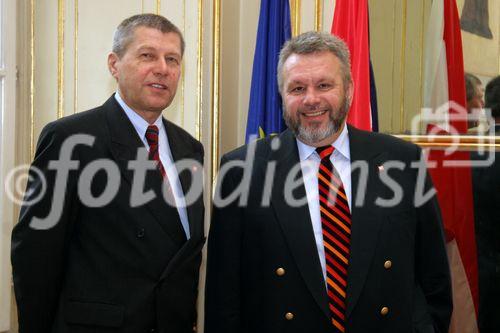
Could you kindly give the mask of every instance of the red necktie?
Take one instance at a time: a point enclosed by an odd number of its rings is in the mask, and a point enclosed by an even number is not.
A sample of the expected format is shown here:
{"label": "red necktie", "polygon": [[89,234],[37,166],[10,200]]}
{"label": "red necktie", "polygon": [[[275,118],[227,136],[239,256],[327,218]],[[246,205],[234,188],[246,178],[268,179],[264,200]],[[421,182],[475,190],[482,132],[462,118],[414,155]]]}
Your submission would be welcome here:
{"label": "red necktie", "polygon": [[325,146],[316,149],[321,158],[320,166],[318,172],[319,201],[322,227],[323,242],[326,260],[326,264],[327,292],[332,323],[336,332],[345,332],[345,314],[346,302],[347,270],[349,261],[351,224],[351,215],[348,204],[347,198],[343,184],[337,171],[331,162],[330,157],[334,150],[333,146]]}
{"label": "red necktie", "polygon": [[159,157],[159,152],[158,141],[159,131],[157,125],[149,125],[146,131],[145,136],[149,146],[149,156],[148,154],[149,159],[157,162],[157,167],[162,176],[164,180],[166,175],[165,170],[163,166]]}

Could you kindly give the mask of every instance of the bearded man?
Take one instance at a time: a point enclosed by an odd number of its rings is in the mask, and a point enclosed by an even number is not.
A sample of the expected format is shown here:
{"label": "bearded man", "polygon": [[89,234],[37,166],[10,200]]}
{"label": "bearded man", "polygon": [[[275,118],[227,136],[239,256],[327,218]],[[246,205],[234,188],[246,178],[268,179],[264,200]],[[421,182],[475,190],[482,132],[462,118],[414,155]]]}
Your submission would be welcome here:
{"label": "bearded man", "polygon": [[365,132],[345,124],[353,92],[348,48],[339,38],[324,33],[308,32],[287,41],[280,53],[277,76],[288,130],[277,136],[257,141],[227,154],[222,158],[208,243],[205,325],[205,333],[338,332],[447,332],[452,309],[451,284],[439,208],[418,147],[387,135]]}

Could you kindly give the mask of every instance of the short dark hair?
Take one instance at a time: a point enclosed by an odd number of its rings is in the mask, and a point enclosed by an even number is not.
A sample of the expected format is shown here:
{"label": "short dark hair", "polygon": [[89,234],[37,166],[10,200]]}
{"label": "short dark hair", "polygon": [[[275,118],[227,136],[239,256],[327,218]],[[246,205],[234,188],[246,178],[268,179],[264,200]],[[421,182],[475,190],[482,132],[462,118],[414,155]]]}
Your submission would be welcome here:
{"label": "short dark hair", "polygon": [[166,18],[160,15],[152,14],[139,14],[130,17],[122,21],[117,28],[114,34],[113,41],[112,51],[121,58],[126,51],[128,46],[132,42],[134,33],[137,27],[146,27],[156,29],[164,33],[168,33],[172,32],[177,34],[180,38],[181,56],[184,54],[185,46],[185,42],[182,34],[178,27]]}
{"label": "short dark hair", "polygon": [[306,54],[310,54],[318,52],[330,52],[340,60],[344,84],[345,86],[352,82],[350,66],[350,55],[348,47],[342,39],[334,35],[324,32],[309,31],[301,34],[287,41],[284,45],[280,52],[277,70],[277,80],[280,93],[282,93],[283,87],[283,66],[287,59],[293,54],[297,54],[301,55]]}
{"label": "short dark hair", "polygon": [[485,89],[485,108],[491,109],[492,115],[495,119],[500,117],[500,75],[488,82]]}

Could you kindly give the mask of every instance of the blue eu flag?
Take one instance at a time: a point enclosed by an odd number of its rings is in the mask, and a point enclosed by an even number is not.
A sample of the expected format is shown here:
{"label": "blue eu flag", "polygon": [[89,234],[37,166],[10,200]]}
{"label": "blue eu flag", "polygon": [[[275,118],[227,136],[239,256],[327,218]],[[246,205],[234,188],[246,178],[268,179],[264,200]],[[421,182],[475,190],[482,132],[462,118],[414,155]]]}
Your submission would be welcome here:
{"label": "blue eu flag", "polygon": [[246,142],[248,143],[251,136],[261,138],[273,134],[279,133],[285,129],[285,125],[282,115],[282,103],[278,88],[276,76],[277,72],[277,66],[280,50],[286,40],[291,37],[290,15],[289,0],[261,0],[260,13],[254,58],[248,116],[246,134]]}

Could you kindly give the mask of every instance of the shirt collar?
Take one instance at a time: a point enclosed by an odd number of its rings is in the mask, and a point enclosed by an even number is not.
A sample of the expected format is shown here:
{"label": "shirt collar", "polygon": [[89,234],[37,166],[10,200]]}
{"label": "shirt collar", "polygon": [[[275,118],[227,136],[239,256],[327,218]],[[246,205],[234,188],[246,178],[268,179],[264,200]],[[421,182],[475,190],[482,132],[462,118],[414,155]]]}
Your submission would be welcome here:
{"label": "shirt collar", "polygon": [[[339,154],[345,158],[345,159],[350,160],[350,152],[348,132],[347,126],[348,125],[344,124],[343,130],[335,141],[332,145],[335,149],[334,154],[338,155]],[[304,143],[296,138],[297,146],[298,146],[299,158],[301,162],[308,159],[315,153],[316,147],[311,146]]]}
{"label": "shirt collar", "polygon": [[[120,91],[116,91],[115,96],[116,101],[120,104],[128,118],[130,120],[141,139],[145,137],[146,130],[150,124],[138,114],[129,107],[122,98],[119,92]],[[155,121],[154,123],[158,128],[161,133],[163,125],[161,114]]]}

